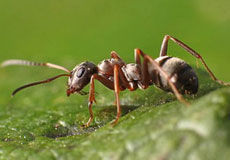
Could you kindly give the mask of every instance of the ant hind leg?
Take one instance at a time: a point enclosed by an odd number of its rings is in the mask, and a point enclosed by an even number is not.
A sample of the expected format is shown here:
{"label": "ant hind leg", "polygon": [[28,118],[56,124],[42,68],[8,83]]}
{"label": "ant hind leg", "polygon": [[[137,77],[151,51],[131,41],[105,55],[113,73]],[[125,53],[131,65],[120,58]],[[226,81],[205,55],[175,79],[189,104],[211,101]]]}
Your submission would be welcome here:
{"label": "ant hind leg", "polygon": [[165,36],[162,43],[160,53],[160,58],[161,56],[165,56],[167,55],[168,41],[171,40],[175,43],[180,46],[184,49],[189,53],[198,59],[201,60],[202,63],[212,79],[222,85],[228,85],[229,87],[230,83],[223,82],[223,81],[216,78],[216,77],[209,68],[205,62],[201,55],[187,45],[181,41],[175,38],[168,35],[165,35]]}
{"label": "ant hind leg", "polygon": [[140,65],[141,65],[140,58],[141,55],[144,58],[143,63],[142,71],[143,75],[143,79],[142,82],[146,88],[148,84],[147,83],[149,79],[148,68],[148,63],[150,63],[155,67],[158,72],[162,74],[162,76],[163,76],[167,79],[168,83],[170,86],[173,92],[179,101],[183,103],[188,106],[189,105],[189,101],[188,103],[179,92],[175,85],[172,81],[169,76],[161,67],[154,59],[149,56],[145,54],[139,49],[135,49],[135,55],[136,63]]}

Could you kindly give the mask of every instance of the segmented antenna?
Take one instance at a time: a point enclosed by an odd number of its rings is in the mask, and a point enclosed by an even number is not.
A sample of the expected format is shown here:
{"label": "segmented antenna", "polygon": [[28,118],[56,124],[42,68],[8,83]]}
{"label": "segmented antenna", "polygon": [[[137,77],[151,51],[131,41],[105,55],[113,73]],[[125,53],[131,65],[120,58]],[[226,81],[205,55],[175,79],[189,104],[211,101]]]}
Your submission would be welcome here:
{"label": "segmented antenna", "polygon": [[1,67],[4,67],[12,65],[16,65],[31,66],[45,66],[51,68],[53,68],[65,71],[69,73],[70,73],[70,71],[64,67],[62,66],[50,63],[47,63],[35,62],[24,60],[14,59],[10,59],[5,61],[1,64]]}
{"label": "segmented antenna", "polygon": [[61,74],[56,76],[55,76],[48,79],[36,82],[35,82],[28,84],[22,86],[18,88],[13,91],[12,96],[13,96],[18,92],[23,89],[37,85],[45,83],[48,83],[60,77],[67,76],[68,77],[71,75],[69,74]]}

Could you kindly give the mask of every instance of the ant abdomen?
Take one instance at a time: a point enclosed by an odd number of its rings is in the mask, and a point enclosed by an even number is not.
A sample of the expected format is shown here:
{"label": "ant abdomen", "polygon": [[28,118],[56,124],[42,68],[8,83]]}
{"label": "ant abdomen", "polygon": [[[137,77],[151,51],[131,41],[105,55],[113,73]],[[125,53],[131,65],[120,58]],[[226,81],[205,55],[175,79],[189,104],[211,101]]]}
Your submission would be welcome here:
{"label": "ant abdomen", "polygon": [[[188,65],[185,61],[178,58],[174,57],[163,56],[156,59],[156,60],[162,68],[169,76],[169,77],[176,87],[181,94],[193,94],[197,93],[198,89],[198,78],[196,74],[190,65]],[[169,85],[167,80],[164,75],[158,74],[156,79],[155,84],[160,88],[167,91],[171,91],[171,87]]]}

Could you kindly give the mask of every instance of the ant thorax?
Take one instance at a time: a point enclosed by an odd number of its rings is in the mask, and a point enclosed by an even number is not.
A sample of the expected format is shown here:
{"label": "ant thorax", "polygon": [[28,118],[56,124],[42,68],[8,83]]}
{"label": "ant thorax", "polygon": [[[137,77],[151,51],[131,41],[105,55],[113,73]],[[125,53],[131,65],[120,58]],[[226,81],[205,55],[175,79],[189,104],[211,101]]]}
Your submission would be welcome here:
{"label": "ant thorax", "polygon": [[120,59],[110,58],[112,59],[106,59],[102,61],[98,64],[99,73],[104,74],[102,75],[113,76],[114,72],[114,65],[119,65],[121,67],[125,65],[125,63]]}
{"label": "ant thorax", "polygon": [[138,86],[141,90],[143,88],[141,83],[142,75],[141,70],[141,66],[137,64],[133,63],[131,63],[126,65],[125,65],[121,68],[125,76],[129,83],[132,87],[132,88],[136,89]]}
{"label": "ant thorax", "polygon": [[128,64],[122,67],[122,71],[124,72],[125,76],[129,82],[134,81],[140,81],[141,79],[141,69],[140,65],[133,63],[129,63],[131,64]]}

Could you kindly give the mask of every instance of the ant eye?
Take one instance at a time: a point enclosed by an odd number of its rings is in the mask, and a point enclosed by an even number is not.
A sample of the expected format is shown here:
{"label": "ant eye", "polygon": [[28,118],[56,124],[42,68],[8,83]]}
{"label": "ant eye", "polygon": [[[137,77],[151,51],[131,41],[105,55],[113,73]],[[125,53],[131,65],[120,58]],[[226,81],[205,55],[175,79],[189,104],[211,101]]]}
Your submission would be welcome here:
{"label": "ant eye", "polygon": [[85,70],[85,68],[80,68],[77,72],[77,77],[79,78],[84,74]]}

